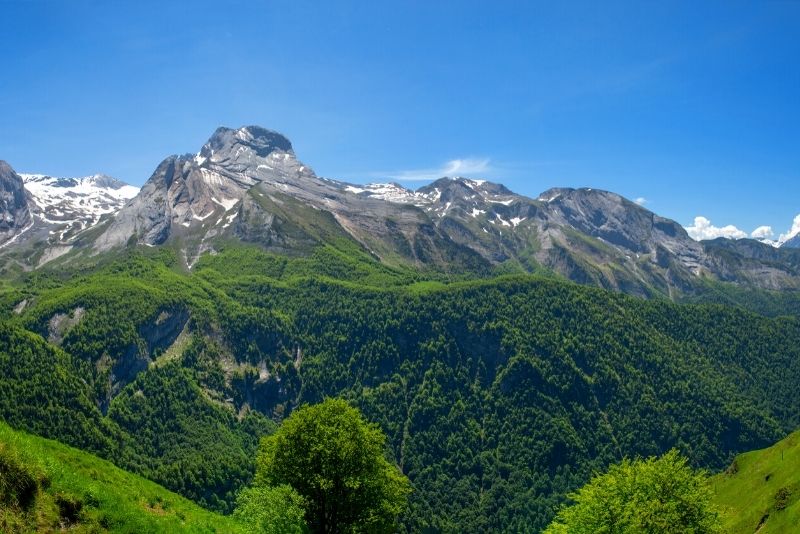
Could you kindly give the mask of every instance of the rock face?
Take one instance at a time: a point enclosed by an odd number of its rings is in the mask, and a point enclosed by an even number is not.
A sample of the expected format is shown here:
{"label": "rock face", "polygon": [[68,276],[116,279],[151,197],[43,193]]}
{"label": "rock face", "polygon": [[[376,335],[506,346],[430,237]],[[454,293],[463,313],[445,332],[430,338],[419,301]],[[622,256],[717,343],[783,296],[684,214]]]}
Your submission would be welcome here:
{"label": "rock face", "polygon": [[[133,189],[102,177],[85,178],[105,193],[93,197],[92,219],[84,221],[85,230],[49,237],[52,246],[41,257],[48,260],[74,248],[90,255],[133,244],[156,246],[170,242],[182,252],[186,266],[192,267],[201,254],[235,238],[282,254],[302,255],[323,244],[356,247],[385,263],[456,272],[491,272],[494,268],[554,271],[575,281],[644,296],[683,294],[703,287],[707,278],[767,289],[800,289],[800,264],[793,255],[754,241],[695,242],[678,223],[660,216],[616,194],[600,190],[557,188],[546,191],[535,199],[516,194],[500,184],[464,178],[443,178],[414,191],[393,183],[357,185],[319,177],[296,157],[290,141],[279,133],[252,125],[236,129],[218,128],[196,155],[173,155],[164,160],[134,198],[125,200]],[[26,178],[36,199],[43,199],[44,178]],[[84,182],[47,182],[48,191],[82,187]],[[54,220],[53,200],[37,204],[43,219]],[[10,215],[17,233],[26,220],[24,211]],[[62,214],[68,203],[61,202],[57,211]]]}
{"label": "rock face", "polygon": [[[255,126],[234,130],[220,127],[196,155],[171,156],[163,161],[143,187],[139,195],[123,208],[109,227],[96,242],[96,248],[103,250],[126,243],[133,235],[140,244],[160,245],[170,237],[203,236],[202,230],[230,211],[232,215],[248,191],[268,175],[283,176],[290,174],[300,175],[305,169],[297,163],[289,141],[279,134]],[[228,228],[234,217],[226,217],[222,227]]]}
{"label": "rock face", "polygon": [[781,246],[781,248],[793,248],[797,249],[800,248],[800,234],[798,234],[784,242]]}
{"label": "rock face", "polygon": [[593,189],[553,188],[533,199],[515,194],[503,186],[480,180],[450,178],[439,180],[416,191],[407,190],[396,184],[378,184],[348,187],[361,196],[417,206],[426,211],[436,227],[451,240],[475,251],[492,263],[513,262],[532,270],[543,267],[561,274],[575,281],[644,296],[690,292],[700,285],[704,277],[772,289],[792,289],[797,287],[800,271],[787,255],[771,256],[775,248],[753,242],[764,250],[761,256],[735,249],[735,244],[704,243],[693,240],[677,222],[662,217],[614,193]]}
{"label": "rock face", "polygon": [[17,240],[19,236],[30,229],[33,219],[29,206],[29,199],[24,187],[23,179],[4,161],[0,160],[0,247],[4,247]]}

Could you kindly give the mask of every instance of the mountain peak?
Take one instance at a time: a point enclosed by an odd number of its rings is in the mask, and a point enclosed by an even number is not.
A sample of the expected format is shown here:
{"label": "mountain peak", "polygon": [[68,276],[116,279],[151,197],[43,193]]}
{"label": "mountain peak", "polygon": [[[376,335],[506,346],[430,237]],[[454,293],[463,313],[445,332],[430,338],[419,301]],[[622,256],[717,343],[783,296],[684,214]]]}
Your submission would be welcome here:
{"label": "mountain peak", "polygon": [[116,190],[128,186],[126,183],[113,177],[103,174],[96,174],[86,178],[86,180],[97,187],[113,189]]}
{"label": "mountain peak", "polygon": [[201,150],[200,155],[205,158],[211,158],[214,154],[232,152],[237,146],[244,146],[250,148],[260,157],[265,157],[275,151],[279,151],[293,154],[292,144],[286,137],[279,133],[259,126],[244,126],[237,129],[225,127],[219,127],[210,138]]}
{"label": "mountain peak", "polygon": [[0,160],[0,175],[9,175],[14,172],[13,168],[4,160]]}
{"label": "mountain peak", "polygon": [[485,180],[460,177],[444,177],[418,189],[417,193],[429,193],[439,191],[446,196],[445,202],[452,197],[473,197],[476,193],[482,196],[489,195],[513,195],[514,193],[501,184],[490,182]]}

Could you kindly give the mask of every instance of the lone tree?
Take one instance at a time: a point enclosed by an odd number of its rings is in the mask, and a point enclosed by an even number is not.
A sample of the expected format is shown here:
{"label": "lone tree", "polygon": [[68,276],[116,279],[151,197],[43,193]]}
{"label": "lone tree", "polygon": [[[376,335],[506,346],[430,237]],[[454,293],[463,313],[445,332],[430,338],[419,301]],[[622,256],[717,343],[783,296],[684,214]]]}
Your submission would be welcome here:
{"label": "lone tree", "polygon": [[385,437],[378,427],[365,421],[359,411],[341,399],[329,399],[319,404],[301,407],[284,421],[276,432],[262,440],[257,461],[256,485],[268,486],[289,485],[304,499],[306,523],[312,532],[326,533],[375,532],[391,532],[395,530],[397,518],[406,508],[410,485],[408,480],[395,465],[387,461],[385,454]]}
{"label": "lone tree", "polygon": [[687,460],[673,449],[660,458],[653,457],[643,460],[625,460],[609,468],[607,473],[596,476],[576,493],[568,495],[576,503],[561,509],[556,518],[545,530],[545,534],[634,533],[677,533],[709,534],[721,531],[718,514],[711,504],[712,493],[704,471],[695,471],[687,464]]}

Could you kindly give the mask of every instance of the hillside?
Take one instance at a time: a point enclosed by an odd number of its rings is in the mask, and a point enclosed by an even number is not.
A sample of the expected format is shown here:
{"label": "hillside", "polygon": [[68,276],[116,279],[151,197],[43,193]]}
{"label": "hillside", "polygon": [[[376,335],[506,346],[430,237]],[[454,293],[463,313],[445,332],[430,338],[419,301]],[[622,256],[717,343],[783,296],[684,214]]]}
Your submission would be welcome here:
{"label": "hillside", "polygon": [[750,534],[756,531],[760,534],[796,532],[800,523],[800,430],[768,448],[738,455],[727,470],[711,479],[716,494],[715,503],[722,509],[724,520],[724,531],[733,534]]}
{"label": "hillside", "polygon": [[12,429],[0,421],[0,531],[7,533],[48,532],[67,529],[71,532],[165,533],[182,532],[230,533],[238,531],[238,525],[231,519],[205,510],[188,500],[136,475],[123,471],[110,463],[83,451]]}
{"label": "hillside", "polygon": [[394,458],[415,487],[403,524],[409,532],[427,528],[466,532],[544,528],[566,493],[584,484],[590,475],[625,456],[659,454],[676,446],[697,465],[720,470],[738,453],[765,446],[800,425],[796,385],[800,380],[800,322],[795,318],[766,318],[738,308],[710,305],[677,305],[664,300],[646,301],[549,277],[522,275],[473,280],[386,266],[353,249],[348,255],[332,247],[317,248],[310,256],[290,257],[232,243],[214,255],[203,255],[190,272],[181,266],[180,251],[167,247],[131,248],[116,256],[101,256],[95,268],[78,272],[37,270],[0,293],[0,415],[12,424],[85,448],[213,509],[230,512],[235,492],[252,479],[256,442],[298,405],[332,396],[346,397],[385,432]]}

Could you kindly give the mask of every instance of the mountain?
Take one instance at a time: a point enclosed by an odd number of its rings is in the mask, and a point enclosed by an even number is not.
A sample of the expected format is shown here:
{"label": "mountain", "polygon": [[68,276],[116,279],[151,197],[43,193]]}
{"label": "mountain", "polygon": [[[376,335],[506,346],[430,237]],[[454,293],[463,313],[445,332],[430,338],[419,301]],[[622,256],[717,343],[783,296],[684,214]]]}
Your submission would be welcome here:
{"label": "mountain", "polygon": [[715,476],[711,481],[715,494],[715,504],[723,511],[724,531],[731,534],[770,533],[784,533],[795,532],[800,524],[800,430],[766,449],[748,452],[737,456],[725,472]]}
{"label": "mountain", "polygon": [[[463,178],[444,178],[413,191],[396,184],[359,185],[318,177],[309,166],[298,160],[290,141],[279,133],[253,125],[236,129],[218,128],[197,154],[173,155],[164,160],[136,196],[120,208],[121,202],[135,188],[109,187],[85,200],[92,205],[82,218],[64,214],[72,222],[49,235],[36,258],[36,266],[70,253],[66,261],[75,261],[134,244],[178,247],[185,266],[192,268],[204,253],[216,253],[232,241],[257,244],[268,251],[291,255],[307,255],[320,246],[355,247],[387,266],[480,276],[495,272],[550,272],[581,283],[647,297],[666,296],[674,299],[707,292],[709,284],[722,283],[759,290],[800,290],[800,266],[782,256],[693,240],[678,223],[660,216],[614,193],[588,188],[553,188],[533,199],[514,193],[501,184]],[[64,195],[57,196],[62,181],[31,177],[25,180],[37,203],[37,209],[51,218],[64,212]],[[84,181],[74,181],[73,190],[83,187]],[[30,231],[25,237],[32,240],[37,235]]]}
{"label": "mountain", "polygon": [[593,189],[552,188],[535,199],[516,194],[499,184],[462,178],[444,178],[413,192],[397,184],[372,184],[363,186],[317,177],[311,168],[298,160],[288,139],[276,132],[253,126],[236,129],[219,128],[196,155],[172,156],[163,161],[135,199],[123,208],[92,242],[93,252],[102,252],[134,242],[151,246],[174,242],[181,248],[186,266],[193,266],[204,252],[214,252],[230,238],[258,244],[268,250],[289,254],[305,254],[324,243],[349,242],[385,264],[443,271],[485,273],[498,269],[556,272],[578,282],[645,296],[672,296],[704,290],[708,279],[768,290],[798,289],[800,282],[797,266],[719,251],[717,247],[694,241],[678,223],[659,216],[617,194]]}
{"label": "mountain", "polygon": [[437,231],[421,210],[379,200],[362,198],[347,191],[343,183],[318,178],[309,167],[298,161],[288,140],[280,134],[258,127],[246,127],[236,130],[220,127],[196,155],[172,156],[162,162],[134,200],[117,214],[113,222],[94,242],[95,251],[103,251],[126,244],[132,238],[145,246],[179,241],[187,266],[194,265],[201,253],[215,249],[215,242],[227,237],[257,243],[269,250],[292,254],[306,253],[318,245],[339,240],[349,241],[388,263],[405,263],[420,266],[432,265],[444,269],[473,262],[481,265],[486,263],[471,250],[454,244]]}
{"label": "mountain", "polygon": [[80,178],[60,178],[37,174],[18,174],[5,161],[0,161],[0,216],[3,222],[0,226],[0,253],[13,257],[13,263],[27,269],[43,265],[69,252],[75,247],[77,234],[93,228],[120,209],[126,201],[136,196],[139,189],[105,175],[96,175]]}
{"label": "mountain", "polygon": [[29,193],[34,204],[36,213],[41,221],[60,227],[59,241],[65,241],[68,235],[97,224],[103,215],[114,213],[139,192],[139,188],[128,185],[114,178],[101,174],[80,178],[59,178],[34,174],[21,174],[25,188]]}
{"label": "mountain", "polygon": [[[738,453],[766,446],[800,425],[800,325],[794,293],[800,252],[747,240],[696,242],[677,224],[608,191],[557,188],[530,199],[487,181],[447,177],[413,191],[394,184],[358,185],[319,177],[296,157],[291,143],[282,135],[259,127],[219,128],[197,154],[168,156],[138,193],[115,212],[100,197],[82,220],[88,227],[63,236],[37,215],[57,200],[27,191],[22,177],[7,169],[3,209],[14,244],[0,251],[6,267],[0,279],[0,417],[13,426],[93,452],[215,511],[230,512],[238,491],[252,481],[257,442],[298,406],[331,397],[346,398],[387,434],[387,452],[415,485],[402,531],[534,531],[548,524],[559,504],[595,472],[627,456],[660,454],[676,446],[696,465],[720,470]],[[687,305],[664,298],[639,299],[626,294],[715,302]],[[59,179],[44,180],[39,186],[58,190]],[[36,226],[24,231],[27,212]]]}

